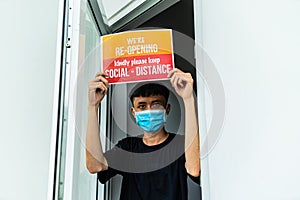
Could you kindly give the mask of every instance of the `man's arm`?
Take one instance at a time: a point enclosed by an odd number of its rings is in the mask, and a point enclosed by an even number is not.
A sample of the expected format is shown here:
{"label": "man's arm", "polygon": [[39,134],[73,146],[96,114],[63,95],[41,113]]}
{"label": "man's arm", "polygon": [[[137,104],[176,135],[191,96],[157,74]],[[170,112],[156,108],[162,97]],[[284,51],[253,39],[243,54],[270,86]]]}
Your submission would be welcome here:
{"label": "man's arm", "polygon": [[185,146],[186,168],[188,173],[193,176],[196,177],[200,175],[200,154],[198,125],[196,115],[194,98],[192,97],[188,99],[184,99],[185,111]]}
{"label": "man's arm", "polygon": [[104,78],[105,74],[100,72],[96,74],[95,78],[88,83],[88,96],[89,100],[88,111],[88,125],[86,135],[86,164],[87,168],[90,173],[96,173],[107,169],[107,163],[106,159],[103,154],[102,145],[101,145],[99,128],[98,119],[98,108],[101,101],[107,93],[108,87],[108,81]]}
{"label": "man's arm", "polygon": [[171,83],[178,95],[182,97],[184,103],[185,109],[185,155],[186,161],[185,166],[188,173],[193,176],[196,177],[200,175],[200,155],[199,138],[198,125],[196,113],[195,100],[193,94],[193,81],[192,77],[190,73],[185,73],[178,69],[175,69],[170,72],[169,76],[171,79]]}

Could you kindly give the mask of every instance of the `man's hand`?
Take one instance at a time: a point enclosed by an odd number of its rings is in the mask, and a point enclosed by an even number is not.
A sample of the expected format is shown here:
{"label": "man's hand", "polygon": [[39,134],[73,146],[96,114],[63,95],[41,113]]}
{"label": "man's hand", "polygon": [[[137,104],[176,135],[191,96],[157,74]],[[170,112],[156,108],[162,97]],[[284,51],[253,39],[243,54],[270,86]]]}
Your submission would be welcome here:
{"label": "man's hand", "polygon": [[93,80],[90,80],[88,83],[88,92],[89,106],[98,107],[101,101],[107,93],[109,85],[107,79],[105,78],[106,74],[103,72],[98,72]]}
{"label": "man's hand", "polygon": [[184,99],[188,99],[188,98],[192,97],[193,93],[193,79],[190,73],[185,73],[180,70],[176,68],[172,69],[174,70],[171,70],[168,76],[168,77],[172,79],[170,81],[175,90],[179,96],[180,96]]}

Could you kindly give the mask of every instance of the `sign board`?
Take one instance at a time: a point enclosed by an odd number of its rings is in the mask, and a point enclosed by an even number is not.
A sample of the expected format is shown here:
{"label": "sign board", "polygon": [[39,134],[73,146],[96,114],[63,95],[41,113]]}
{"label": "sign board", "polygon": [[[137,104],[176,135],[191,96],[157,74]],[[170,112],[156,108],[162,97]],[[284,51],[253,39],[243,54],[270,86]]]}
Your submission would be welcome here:
{"label": "sign board", "polygon": [[174,62],[172,38],[172,30],[168,29],[154,29],[150,30],[145,30],[131,31],[107,35],[101,37],[101,42],[102,46],[101,50],[102,56],[102,71],[106,73],[109,76],[107,78],[110,84],[146,81],[153,80],[160,80],[167,79],[167,76],[174,67]]}

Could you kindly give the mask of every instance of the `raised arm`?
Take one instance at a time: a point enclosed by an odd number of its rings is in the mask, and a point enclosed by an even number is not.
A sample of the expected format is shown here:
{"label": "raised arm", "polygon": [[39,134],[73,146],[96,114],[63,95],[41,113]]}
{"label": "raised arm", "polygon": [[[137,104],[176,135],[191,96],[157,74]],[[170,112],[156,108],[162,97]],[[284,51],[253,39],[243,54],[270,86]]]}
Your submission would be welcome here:
{"label": "raised arm", "polygon": [[185,109],[185,153],[186,161],[185,166],[188,173],[193,176],[196,177],[200,175],[200,155],[199,138],[198,125],[196,113],[195,100],[193,94],[193,79],[190,73],[185,73],[180,70],[175,68],[170,72],[169,76],[171,79],[170,81],[178,95],[182,97],[184,103]]}
{"label": "raised arm", "polygon": [[105,74],[101,72],[98,72],[93,80],[89,80],[88,87],[88,125],[86,135],[86,164],[87,168],[90,173],[96,173],[107,169],[107,162],[103,154],[103,151],[100,139],[100,134],[98,120],[98,108],[101,101],[107,93],[108,87],[108,81],[104,78]]}

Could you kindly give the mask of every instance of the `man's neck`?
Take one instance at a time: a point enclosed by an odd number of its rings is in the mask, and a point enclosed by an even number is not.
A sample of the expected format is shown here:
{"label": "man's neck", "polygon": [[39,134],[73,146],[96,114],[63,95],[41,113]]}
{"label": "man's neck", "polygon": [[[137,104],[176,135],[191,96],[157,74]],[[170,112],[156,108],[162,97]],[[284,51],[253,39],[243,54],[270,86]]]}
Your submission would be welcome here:
{"label": "man's neck", "polygon": [[144,132],[143,141],[146,145],[151,146],[157,145],[162,143],[163,142],[168,138],[169,134],[163,129],[160,130],[160,131],[154,134],[150,133]]}

